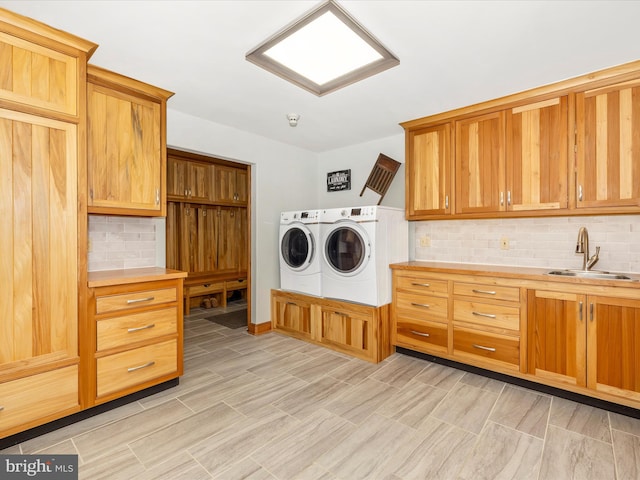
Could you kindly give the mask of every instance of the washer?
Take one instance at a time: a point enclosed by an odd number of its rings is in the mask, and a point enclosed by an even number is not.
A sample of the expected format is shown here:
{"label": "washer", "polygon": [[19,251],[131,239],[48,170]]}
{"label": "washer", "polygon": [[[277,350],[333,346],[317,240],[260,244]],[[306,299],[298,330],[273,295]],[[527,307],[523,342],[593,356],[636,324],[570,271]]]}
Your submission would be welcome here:
{"label": "washer", "polygon": [[391,303],[391,271],[389,264],[408,260],[408,223],[404,217],[404,210],[377,206],[367,206],[323,210],[321,228],[322,246],[322,296],[374,306],[379,306]]}
{"label": "washer", "polygon": [[280,279],[280,289],[317,296],[321,296],[321,258],[318,248],[320,244],[320,210],[309,210],[305,211],[281,212],[279,237]]}

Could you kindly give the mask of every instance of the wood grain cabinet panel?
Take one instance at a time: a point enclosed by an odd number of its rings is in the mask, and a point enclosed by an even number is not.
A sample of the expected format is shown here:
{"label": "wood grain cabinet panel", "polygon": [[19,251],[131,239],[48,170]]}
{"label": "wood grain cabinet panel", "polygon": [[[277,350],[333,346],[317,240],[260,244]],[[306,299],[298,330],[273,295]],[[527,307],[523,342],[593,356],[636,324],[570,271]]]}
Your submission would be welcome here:
{"label": "wood grain cabinet panel", "polygon": [[89,209],[90,213],[132,214],[146,216],[166,216],[166,102],[172,93],[145,84],[91,65],[88,69],[87,104],[87,136]]}
{"label": "wood grain cabinet panel", "polygon": [[26,367],[47,357],[54,359],[77,359],[78,311],[78,228],[77,129],[76,125],[8,110],[0,110],[0,232],[0,321],[0,369],[14,365]]}
{"label": "wood grain cabinet panel", "polygon": [[504,111],[492,113],[455,122],[456,196],[456,213],[477,213],[505,211],[505,148]]}
{"label": "wood grain cabinet panel", "polygon": [[311,323],[311,303],[302,298],[287,296],[283,296],[273,293],[271,302],[273,329],[283,331],[295,337],[305,339],[311,339],[313,335]]}
{"label": "wood grain cabinet panel", "polygon": [[513,211],[556,209],[566,209],[568,205],[568,96],[563,96],[548,100],[512,108],[506,111],[506,136],[507,142],[506,181],[506,197],[507,209]]}
{"label": "wood grain cabinet panel", "polygon": [[177,334],[177,317],[176,306],[158,310],[148,311],[119,317],[104,319],[97,322],[97,351],[123,346],[133,343],[152,339],[166,335],[172,335]]}
{"label": "wood grain cabinet panel", "polygon": [[209,164],[184,160],[169,154],[167,161],[167,195],[170,199],[179,201],[183,200],[195,203],[202,202],[211,202],[214,200],[213,165]]}
{"label": "wood grain cabinet panel", "polygon": [[451,214],[453,197],[451,195],[452,173],[452,146],[451,123],[446,123],[436,126],[407,131],[407,155],[408,161],[406,167],[406,196],[407,218]]}
{"label": "wood grain cabinet panel", "polygon": [[246,204],[248,199],[247,182],[247,170],[224,165],[215,165],[214,170],[214,198],[216,202],[232,204]]}
{"label": "wood grain cabinet panel", "polygon": [[640,211],[640,138],[637,133],[640,128],[640,79],[580,92],[576,95],[577,117],[577,171],[576,204],[578,208],[601,207],[628,207],[633,211]]}

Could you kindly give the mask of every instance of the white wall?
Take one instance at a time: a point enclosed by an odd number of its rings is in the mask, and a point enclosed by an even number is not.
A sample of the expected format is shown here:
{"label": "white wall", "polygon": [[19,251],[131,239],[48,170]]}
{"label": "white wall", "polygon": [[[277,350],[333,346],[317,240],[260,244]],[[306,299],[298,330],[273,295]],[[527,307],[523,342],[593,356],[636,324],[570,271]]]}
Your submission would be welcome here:
{"label": "white wall", "polygon": [[270,321],[270,289],[279,287],[278,240],[280,211],[310,208],[317,204],[316,172],[318,157],[313,153],[248,133],[168,109],[167,143],[170,147],[250,164],[252,172],[252,233],[251,237],[252,251],[252,323],[262,323]]}
{"label": "white wall", "polygon": [[[405,175],[404,166],[404,133],[402,132],[397,135],[361,144],[355,145],[318,154],[317,171],[318,179],[317,183],[318,201],[318,208],[336,208],[340,207],[374,205],[378,203],[381,196],[367,188],[361,198],[359,195],[380,153],[384,154],[402,164],[393,180],[387,193],[383,199],[381,205],[400,208],[405,207],[404,188]],[[327,173],[351,168],[351,190],[335,192],[327,192],[326,183]]]}

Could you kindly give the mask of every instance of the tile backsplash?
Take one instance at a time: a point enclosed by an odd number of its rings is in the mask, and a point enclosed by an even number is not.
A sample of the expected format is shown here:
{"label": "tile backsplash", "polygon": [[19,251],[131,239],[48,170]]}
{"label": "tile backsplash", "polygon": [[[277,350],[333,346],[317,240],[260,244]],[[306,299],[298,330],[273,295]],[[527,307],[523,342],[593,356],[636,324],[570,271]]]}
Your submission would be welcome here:
{"label": "tile backsplash", "polygon": [[[588,227],[590,254],[595,254],[595,247],[600,246],[600,261],[592,268],[620,272],[640,272],[640,214],[611,216],[559,217],[507,219],[425,221],[413,222],[415,250],[411,248],[415,253],[415,260],[553,268],[582,268],[582,255],[575,254],[578,231],[581,226]],[[503,238],[508,244],[508,249],[500,248]],[[431,246],[420,246],[425,243]]]}
{"label": "tile backsplash", "polygon": [[144,217],[129,217],[105,215],[89,215],[88,226],[89,240],[88,271],[94,271],[157,266],[157,219]]}

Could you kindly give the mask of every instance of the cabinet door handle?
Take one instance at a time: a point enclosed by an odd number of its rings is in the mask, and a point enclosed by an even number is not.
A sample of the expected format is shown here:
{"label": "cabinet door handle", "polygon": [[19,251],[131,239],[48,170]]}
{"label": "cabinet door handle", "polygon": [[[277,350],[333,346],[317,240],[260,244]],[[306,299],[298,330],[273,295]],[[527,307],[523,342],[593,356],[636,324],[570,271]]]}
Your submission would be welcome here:
{"label": "cabinet door handle", "polygon": [[137,366],[128,368],[127,370],[129,373],[155,365],[155,361],[151,361],[141,365]]}
{"label": "cabinet door handle", "polygon": [[159,205],[160,203],[160,190],[158,189],[156,189],[156,205]]}
{"label": "cabinet door handle", "polygon": [[286,301],[287,305],[298,305],[294,302],[292,302],[288,301],[287,303]]}
{"label": "cabinet door handle", "polygon": [[4,410],[4,406],[0,406],[0,411],[3,411]]}
{"label": "cabinet door handle", "polygon": [[500,196],[499,194],[500,200],[499,200],[500,202],[500,206],[503,206],[504,204],[504,192],[500,192]]}
{"label": "cabinet door handle", "polygon": [[472,344],[472,345],[474,348],[482,350],[491,352],[495,352],[496,350],[496,349],[492,347],[488,347],[481,345],[476,344]]}
{"label": "cabinet door handle", "polygon": [[150,329],[155,327],[155,324],[151,324],[144,326],[140,327],[130,328],[127,330],[129,334],[130,333],[131,333],[147,329]]}
{"label": "cabinet door handle", "polygon": [[579,302],[579,320],[582,321],[583,319],[583,302]]}
{"label": "cabinet door handle", "polygon": [[430,305],[428,304],[424,304],[412,302],[411,305],[414,306],[426,308],[430,308]]}
{"label": "cabinet door handle", "polygon": [[579,185],[578,188],[578,200],[581,201],[583,200],[583,189],[582,185]]}
{"label": "cabinet door handle", "polygon": [[428,333],[419,332],[414,330],[410,330],[410,333],[420,336],[426,337],[430,337],[430,334]]}
{"label": "cabinet door handle", "polygon": [[185,189],[184,192],[184,196],[187,197],[188,195],[188,189]]}
{"label": "cabinet door handle", "polygon": [[447,194],[445,197],[445,209],[448,209],[449,207],[449,197]]}
{"label": "cabinet door handle", "polygon": [[412,285],[413,286],[430,287],[430,284],[428,283],[422,283],[412,282],[411,286]]}
{"label": "cabinet door handle", "polygon": [[474,289],[471,291],[474,293],[481,294],[496,295],[497,292],[495,291],[490,291]]}
{"label": "cabinet door handle", "polygon": [[473,311],[472,314],[476,316],[478,316],[490,318],[496,318],[496,315],[494,314],[489,314],[478,312]]}
{"label": "cabinet door handle", "polygon": [[510,206],[511,206],[511,192],[509,191],[507,191],[507,205]]}
{"label": "cabinet door handle", "polygon": [[153,301],[155,298],[154,296],[150,296],[152,297],[148,297],[139,299],[131,299],[127,300],[127,304],[132,304],[149,301]]}
{"label": "cabinet door handle", "polygon": [[594,319],[594,303],[590,303],[590,321],[592,322]]}

